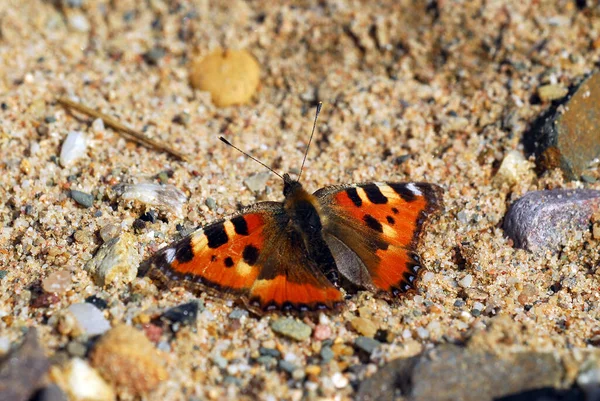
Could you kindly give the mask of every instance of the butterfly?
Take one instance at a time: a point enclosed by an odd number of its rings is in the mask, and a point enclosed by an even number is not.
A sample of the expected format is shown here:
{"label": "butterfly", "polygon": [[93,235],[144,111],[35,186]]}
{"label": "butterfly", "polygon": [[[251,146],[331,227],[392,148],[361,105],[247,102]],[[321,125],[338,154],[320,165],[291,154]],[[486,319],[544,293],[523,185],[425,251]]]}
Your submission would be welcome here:
{"label": "butterfly", "polygon": [[[344,302],[345,292],[365,289],[390,299],[413,292],[422,270],[417,248],[422,233],[431,217],[441,210],[443,203],[443,189],[437,185],[423,182],[411,183],[377,182],[329,186],[310,194],[299,181],[283,174],[283,202],[260,202],[246,208],[232,217],[217,221],[200,228],[186,237],[158,251],[140,266],[137,276],[147,276],[170,287],[183,287],[192,291],[241,299],[250,310],[258,314],[271,311],[302,312],[337,309]],[[220,139],[234,148],[225,138]]]}

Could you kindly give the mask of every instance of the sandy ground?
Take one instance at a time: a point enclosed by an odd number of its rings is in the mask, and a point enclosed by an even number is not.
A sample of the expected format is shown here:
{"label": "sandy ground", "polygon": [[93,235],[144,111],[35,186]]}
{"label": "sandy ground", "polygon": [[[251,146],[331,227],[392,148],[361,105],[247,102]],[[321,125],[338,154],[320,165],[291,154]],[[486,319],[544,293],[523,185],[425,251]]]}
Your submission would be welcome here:
{"label": "sandy ground", "polygon": [[[536,88],[545,83],[568,85],[594,68],[600,55],[598,8],[579,9],[574,1],[458,1],[410,2],[306,1],[274,7],[269,1],[242,2],[178,1],[83,1],[80,7],[69,7],[69,1],[0,1],[0,220],[0,270],[0,337],[17,342],[27,327],[38,326],[49,356],[61,351],[73,339],[60,333],[52,316],[93,294],[110,302],[105,314],[110,322],[135,324],[140,313],[151,315],[196,297],[185,291],[167,292],[139,278],[129,285],[98,287],[83,267],[102,243],[98,230],[112,223],[133,234],[142,258],[177,236],[177,223],[187,230],[224,216],[258,200],[281,200],[281,183],[274,175],[260,193],[249,191],[242,181],[262,169],[218,141],[220,134],[283,172],[299,169],[317,101],[324,102],[315,142],[310,151],[303,182],[310,191],[331,184],[361,181],[430,181],[445,187],[446,211],[430,226],[421,250],[427,269],[414,299],[390,303],[363,293],[351,298],[342,314],[305,319],[305,323],[329,325],[335,357],[325,364],[318,359],[323,342],[310,339],[298,343],[278,336],[268,326],[273,317],[230,319],[233,304],[202,294],[204,308],[194,325],[184,327],[161,346],[170,376],[146,400],[220,399],[228,396],[264,399],[351,398],[360,380],[388,360],[413,355],[439,342],[461,342],[503,315],[514,323],[511,340],[499,342],[495,350],[560,350],[588,347],[599,333],[598,242],[588,232],[561,251],[538,256],[513,248],[500,229],[508,205],[527,191],[559,187],[600,189],[599,183],[565,182],[557,171],[536,175],[530,167],[512,184],[494,178],[506,153],[522,149],[520,141],[532,120],[549,105],[540,102]],[[249,105],[219,109],[212,105],[208,94],[190,89],[187,66],[192,58],[218,47],[247,48],[261,65],[261,87]],[[131,224],[148,209],[143,204],[121,201],[111,188],[118,183],[158,182],[158,174],[168,171],[168,182],[188,195],[181,217],[167,212],[140,231]],[[189,164],[127,141],[110,129],[94,129],[90,118],[68,112],[54,100],[65,95],[97,108],[190,155]],[[391,334],[391,340],[365,360],[351,347],[359,334],[347,322],[359,314]],[[51,305],[35,309],[31,304],[43,278],[60,268],[70,271],[73,285]],[[68,168],[56,162],[63,142],[71,130],[85,131],[93,140],[84,157]],[[282,358],[303,369],[318,366],[300,380],[281,370],[254,363],[260,346],[280,349]],[[96,198],[91,208],[80,207],[68,196],[71,188],[91,193]],[[164,49],[164,55],[151,64],[143,55],[154,48]],[[181,112],[191,115],[187,126],[171,122]],[[217,207],[208,208],[206,198],[213,198]],[[225,358],[224,367],[214,362],[218,356]],[[587,173],[597,178],[597,168]]]}

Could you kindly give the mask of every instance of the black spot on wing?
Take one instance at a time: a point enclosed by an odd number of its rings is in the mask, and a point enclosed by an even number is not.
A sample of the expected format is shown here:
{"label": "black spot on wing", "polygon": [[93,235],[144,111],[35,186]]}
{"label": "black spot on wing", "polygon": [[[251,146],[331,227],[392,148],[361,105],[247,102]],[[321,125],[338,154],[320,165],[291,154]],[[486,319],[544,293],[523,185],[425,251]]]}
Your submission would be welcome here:
{"label": "black spot on wing", "polygon": [[239,216],[232,218],[231,221],[237,234],[246,236],[249,235],[247,222],[243,216]]}
{"label": "black spot on wing", "polygon": [[404,184],[392,183],[387,184],[405,201],[407,202],[411,202],[415,200],[416,199],[416,195]]}
{"label": "black spot on wing", "polygon": [[176,258],[179,263],[186,263],[191,261],[194,257],[194,253],[191,245],[190,238],[183,240],[176,245],[176,249],[175,254]]}
{"label": "black spot on wing", "polygon": [[391,225],[394,225],[395,223],[395,219],[391,216],[387,215],[389,216],[386,216],[386,218],[387,222]]}
{"label": "black spot on wing", "polygon": [[247,264],[251,266],[255,264],[257,262],[259,255],[259,250],[255,246],[250,244],[245,247],[242,255],[244,260]]}
{"label": "black spot on wing", "polygon": [[384,204],[388,202],[387,197],[383,195],[379,188],[376,184],[367,184],[362,186],[362,187],[366,194],[369,201],[375,204]]}
{"label": "black spot on wing", "polygon": [[206,235],[208,242],[208,247],[212,249],[220,247],[228,242],[228,237],[224,227],[223,221],[209,226],[204,229],[204,234]]}
{"label": "black spot on wing", "polygon": [[363,219],[367,225],[369,227],[374,230],[378,232],[383,233],[383,227],[381,223],[376,219],[373,216],[366,214]]}
{"label": "black spot on wing", "polygon": [[358,207],[362,206],[362,200],[358,194],[356,188],[352,187],[345,190],[349,198],[353,203],[356,207]]}
{"label": "black spot on wing", "polygon": [[215,255],[211,255],[211,262],[215,262],[217,260],[217,256]]}
{"label": "black spot on wing", "polygon": [[230,257],[226,257],[224,260],[225,267],[229,268],[233,266],[234,264],[234,262],[232,258]]}

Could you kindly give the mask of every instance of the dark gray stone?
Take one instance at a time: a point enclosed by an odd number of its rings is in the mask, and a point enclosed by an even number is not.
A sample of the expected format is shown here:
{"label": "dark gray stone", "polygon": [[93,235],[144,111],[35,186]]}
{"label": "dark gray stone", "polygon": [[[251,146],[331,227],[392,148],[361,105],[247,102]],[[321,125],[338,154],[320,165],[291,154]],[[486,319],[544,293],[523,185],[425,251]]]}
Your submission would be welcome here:
{"label": "dark gray stone", "polygon": [[37,332],[34,328],[30,328],[20,346],[12,351],[0,360],[0,401],[26,401],[30,399],[35,392],[50,365],[49,361],[46,357],[37,339]]}

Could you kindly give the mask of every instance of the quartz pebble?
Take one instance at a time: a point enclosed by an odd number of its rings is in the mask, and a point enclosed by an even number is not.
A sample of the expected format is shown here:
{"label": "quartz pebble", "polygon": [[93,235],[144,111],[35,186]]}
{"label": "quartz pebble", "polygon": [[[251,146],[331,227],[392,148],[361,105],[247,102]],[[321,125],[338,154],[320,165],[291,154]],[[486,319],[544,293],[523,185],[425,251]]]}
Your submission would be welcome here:
{"label": "quartz pebble", "polygon": [[93,305],[89,303],[79,303],[77,304],[73,304],[68,307],[68,310],[75,319],[79,329],[81,329],[87,335],[92,336],[102,334],[110,329],[110,324],[101,311]]}
{"label": "quartz pebble", "polygon": [[66,167],[70,166],[83,156],[85,153],[88,145],[88,141],[86,136],[83,132],[79,131],[70,131],[62,145],[60,155],[60,162],[61,166]]}
{"label": "quartz pebble", "polygon": [[61,270],[54,272],[50,273],[46,278],[42,280],[42,287],[45,292],[50,293],[63,293],[70,289],[72,282],[71,273],[65,270]]}
{"label": "quartz pebble", "polygon": [[354,317],[350,323],[354,329],[356,331],[363,336],[373,338],[378,328],[372,320],[360,317]]}
{"label": "quartz pebble", "polygon": [[311,327],[295,319],[291,318],[280,318],[271,322],[271,326],[272,330],[278,334],[287,337],[296,341],[302,341],[310,337],[312,331]]}
{"label": "quartz pebble", "polygon": [[170,185],[162,185],[151,183],[140,183],[138,184],[121,184],[114,187],[114,190],[125,200],[133,200],[162,209],[165,209],[174,213],[179,216],[182,214],[183,206],[187,198],[177,187]]}
{"label": "quartz pebble", "polygon": [[460,280],[459,280],[458,284],[463,288],[468,288],[472,285],[473,281],[473,277],[471,274],[467,274]]}
{"label": "quartz pebble", "polygon": [[512,150],[506,154],[494,178],[495,182],[502,183],[504,182],[510,185],[513,185],[525,179],[533,178],[534,174],[533,170],[534,164],[526,160],[522,153],[516,150]]}
{"label": "quartz pebble", "polygon": [[190,78],[191,85],[195,88],[210,93],[214,104],[218,107],[225,107],[237,104],[247,103],[252,97],[258,88],[260,77],[260,68],[255,58],[246,50],[217,49],[205,57],[194,60],[191,65]]}
{"label": "quartz pebble", "polygon": [[132,235],[124,232],[121,236],[111,239],[100,247],[92,259],[87,262],[84,267],[93,277],[96,284],[100,286],[125,284],[130,282],[136,277],[137,269],[141,259],[136,246],[136,238]]}
{"label": "quartz pebble", "polygon": [[159,352],[143,333],[127,325],[119,325],[109,331],[96,343],[90,357],[91,364],[106,378],[117,387],[137,395],[153,390],[159,383],[167,378],[167,373],[163,365],[163,359]]}
{"label": "quartz pebble", "polygon": [[560,245],[573,237],[572,232],[581,232],[589,229],[591,217],[600,207],[600,191],[583,189],[568,190],[564,189],[528,192],[511,206],[505,217],[503,228],[506,235],[513,240],[516,247],[536,252],[546,250],[556,251]]}
{"label": "quartz pebble", "polygon": [[79,401],[112,401],[116,398],[113,388],[107,384],[97,371],[88,364],[85,360],[78,358],[72,358],[63,369],[57,368],[52,370],[51,375],[55,382],[67,392],[72,400]]}

